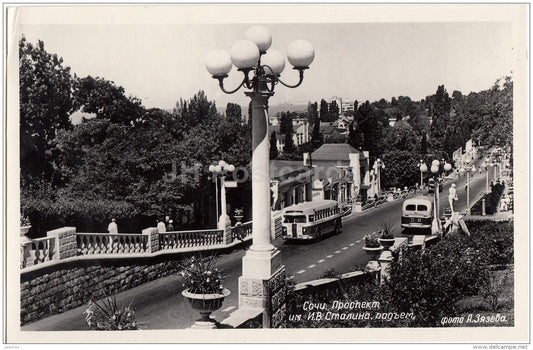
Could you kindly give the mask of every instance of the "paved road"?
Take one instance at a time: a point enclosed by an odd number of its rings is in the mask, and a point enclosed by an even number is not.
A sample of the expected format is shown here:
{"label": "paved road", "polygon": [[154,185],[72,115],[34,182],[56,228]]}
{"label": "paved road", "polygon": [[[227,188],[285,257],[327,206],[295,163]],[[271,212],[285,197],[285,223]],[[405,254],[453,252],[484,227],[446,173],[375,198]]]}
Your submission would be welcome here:
{"label": "paved road", "polygon": [[[364,235],[377,231],[380,220],[384,219],[396,222],[399,230],[402,200],[397,200],[365,212],[353,214],[343,220],[344,229],[342,234],[326,238],[318,242],[305,244],[289,244],[279,240],[274,242],[275,246],[282,251],[282,263],[286,266],[288,274],[295,276],[296,283],[320,278],[325,271],[332,269],[340,273],[348,272],[367,263],[369,259],[362,250]],[[118,302],[129,303],[132,299],[136,312],[136,318],[143,329],[181,329],[189,327],[198,318],[198,314],[190,308],[187,301],[180,295],[183,288],[181,277],[175,275],[153,281],[119,294]],[[238,303],[238,279],[241,275],[241,262],[246,250],[241,249],[221,256],[219,267],[225,272],[226,285],[232,292],[220,310],[211,316],[220,321],[236,310]],[[85,306],[23,326],[21,330],[88,330],[83,314]],[[471,182],[471,206],[485,191],[485,172],[474,176]],[[466,208],[465,176],[455,180],[459,199],[456,203],[456,210],[463,212]],[[440,196],[441,210],[449,206],[447,196],[451,182],[447,182]]]}

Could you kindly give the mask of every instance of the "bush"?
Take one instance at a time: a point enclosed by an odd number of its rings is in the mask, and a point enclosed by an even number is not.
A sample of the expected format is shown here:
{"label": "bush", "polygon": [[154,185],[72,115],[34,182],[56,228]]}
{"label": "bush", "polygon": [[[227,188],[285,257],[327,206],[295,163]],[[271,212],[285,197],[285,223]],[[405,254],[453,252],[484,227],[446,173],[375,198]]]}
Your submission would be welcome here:
{"label": "bush", "polygon": [[338,294],[303,296],[296,293],[288,295],[287,302],[289,313],[296,314],[306,314],[302,307],[305,301],[321,304],[325,308],[319,311],[323,313],[330,311],[339,313],[332,309],[332,300],[347,301],[378,301],[380,306],[378,312],[397,313],[413,313],[415,319],[393,320],[384,321],[370,318],[366,320],[316,320],[304,317],[300,320],[288,320],[288,327],[321,327],[440,327],[442,318],[460,314],[461,310],[458,301],[480,295],[491,302],[493,309],[498,306],[499,281],[495,281],[488,265],[513,263],[513,222],[476,221],[466,223],[472,235],[456,234],[438,242],[424,251],[407,249],[403,252],[401,260],[396,260],[391,264],[390,277],[380,286],[371,279],[357,285],[345,286],[339,281],[340,286]]}
{"label": "bush", "polygon": [[76,227],[78,232],[107,232],[107,226],[113,217],[116,219],[119,226],[119,232],[127,232],[132,223],[132,219],[136,216],[132,205],[122,201],[100,200],[91,200],[83,199],[58,197],[55,201],[50,201],[46,199],[34,199],[26,200],[22,205],[22,211],[29,218],[32,225],[32,231],[31,238],[36,238],[45,236],[47,231],[65,226],[72,226]]}
{"label": "bush", "polygon": [[493,215],[498,211],[498,207],[500,199],[504,189],[504,185],[500,184],[496,184],[491,187],[491,192],[483,196],[484,197],[474,204],[470,212],[474,215],[482,215],[482,199],[486,199],[485,200],[485,207],[487,215]]}

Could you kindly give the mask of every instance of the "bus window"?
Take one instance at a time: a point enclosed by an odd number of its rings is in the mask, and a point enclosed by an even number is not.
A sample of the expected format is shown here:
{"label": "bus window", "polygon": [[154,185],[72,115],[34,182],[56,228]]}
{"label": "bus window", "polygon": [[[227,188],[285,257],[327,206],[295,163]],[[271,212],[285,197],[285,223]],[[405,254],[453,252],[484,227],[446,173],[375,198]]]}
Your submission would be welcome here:
{"label": "bus window", "polygon": [[418,205],[417,207],[417,211],[427,211],[428,209],[429,208],[425,205]]}
{"label": "bus window", "polygon": [[416,205],[412,204],[414,205],[407,205],[406,208],[407,211],[416,211]]}
{"label": "bus window", "polygon": [[309,222],[313,222],[314,220],[314,215],[309,215],[308,220]]}
{"label": "bus window", "polygon": [[284,218],[284,223],[306,223],[306,216],[304,215],[298,215],[292,216],[286,215]]}

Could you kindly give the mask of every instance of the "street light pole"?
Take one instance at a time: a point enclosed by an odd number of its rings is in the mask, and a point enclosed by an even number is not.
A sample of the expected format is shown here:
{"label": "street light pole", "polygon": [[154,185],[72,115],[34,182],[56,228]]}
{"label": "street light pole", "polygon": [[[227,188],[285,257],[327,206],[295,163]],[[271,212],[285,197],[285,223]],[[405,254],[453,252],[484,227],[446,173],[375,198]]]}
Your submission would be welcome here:
{"label": "street light pole", "polygon": [[424,160],[420,160],[419,165],[421,175],[420,184],[420,189],[422,189],[423,185],[423,174],[425,171],[426,173],[428,169],[426,164],[422,161]]}
{"label": "street light pole", "polygon": [[466,169],[467,171],[467,208],[466,213],[467,211],[467,215],[470,215],[470,173],[471,169],[470,167]]}
{"label": "street light pole", "polygon": [[[289,45],[287,51],[288,60],[299,74],[299,82],[294,85],[288,85],[279,78],[285,66],[285,61],[282,55],[273,49],[267,53],[273,39],[267,28],[260,26],[253,26],[245,34],[246,40],[239,40],[231,47],[231,55],[223,50],[216,50],[208,54],[206,61],[206,68],[213,77],[218,80],[220,89],[227,94],[235,93],[242,87],[250,90],[244,93],[251,98],[252,114],[252,245],[243,258],[242,275],[239,280],[239,307],[264,307],[263,327],[275,326],[271,318],[273,310],[270,305],[271,294],[277,291],[270,290],[274,285],[270,281],[283,275],[285,270],[281,263],[280,251],[271,244],[270,182],[269,173],[268,106],[268,100],[274,93],[274,88],[278,83],[290,88],[298,87],[302,83],[304,72],[314,59],[314,50],[309,42],[302,40],[296,40]],[[233,90],[226,90],[223,83],[234,64],[244,76],[242,82]],[[266,293],[256,291],[257,287]]]}

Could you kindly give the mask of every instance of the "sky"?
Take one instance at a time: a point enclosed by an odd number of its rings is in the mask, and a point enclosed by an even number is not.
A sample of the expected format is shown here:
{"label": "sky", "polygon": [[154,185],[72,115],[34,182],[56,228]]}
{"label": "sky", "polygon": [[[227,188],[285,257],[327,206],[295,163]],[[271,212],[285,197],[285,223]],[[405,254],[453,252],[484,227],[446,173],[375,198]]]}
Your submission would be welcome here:
{"label": "sky", "polygon": [[[111,9],[100,8],[95,17],[77,7],[76,12],[59,13],[52,9],[42,10],[26,8],[16,16],[16,39],[21,33],[31,42],[44,41],[46,50],[62,57],[73,73],[81,77],[88,75],[102,77],[124,87],[127,94],[141,99],[144,106],[171,109],[180,98],[189,99],[200,90],[204,90],[209,100],[215,100],[218,107],[224,107],[230,101],[246,106],[249,100],[243,89],[232,95],[225,95],[205,69],[204,60],[209,51],[216,49],[230,50],[233,43],[243,38],[246,31],[252,24],[261,24],[269,29],[273,38],[272,47],[286,55],[287,46],[295,39],[307,39],[315,48],[315,60],[305,73],[303,84],[294,90],[278,85],[269,104],[314,102],[337,96],[348,100],[373,101],[383,98],[390,101],[393,96],[408,96],[417,101],[436,92],[438,85],[444,84],[449,93],[458,90],[465,94],[490,88],[497,79],[511,73],[517,60],[516,39],[512,22],[494,15],[485,17],[481,14],[469,20],[454,16],[463,9],[454,9],[449,18],[443,15],[435,22],[430,15],[388,19],[386,10],[395,13],[386,6],[368,9],[369,18],[364,18],[363,8],[325,6],[309,10],[309,16],[301,16],[300,9],[279,6],[272,11],[283,10],[284,15],[280,20],[274,16],[261,16],[253,10],[238,18],[229,16],[223,21],[215,21],[222,7],[208,6],[185,9],[175,6],[154,11],[144,8],[114,17]],[[298,76],[287,61],[281,79],[290,84],[297,82]],[[234,67],[225,82],[226,88],[234,88],[243,76]],[[288,9],[300,14],[291,19]],[[318,19],[323,17],[334,19],[327,22]]]}

